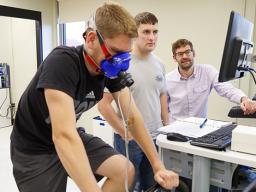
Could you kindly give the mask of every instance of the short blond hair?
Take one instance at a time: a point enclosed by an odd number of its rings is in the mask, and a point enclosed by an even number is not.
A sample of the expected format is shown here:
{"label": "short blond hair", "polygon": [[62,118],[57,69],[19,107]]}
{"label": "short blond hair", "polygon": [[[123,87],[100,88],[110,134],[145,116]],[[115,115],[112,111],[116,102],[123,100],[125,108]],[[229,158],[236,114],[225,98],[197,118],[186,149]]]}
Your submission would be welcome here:
{"label": "short blond hair", "polygon": [[97,30],[106,37],[108,38],[112,38],[122,34],[129,36],[131,38],[137,37],[137,29],[135,21],[133,17],[125,8],[118,4],[113,2],[106,2],[96,10],[95,19]]}

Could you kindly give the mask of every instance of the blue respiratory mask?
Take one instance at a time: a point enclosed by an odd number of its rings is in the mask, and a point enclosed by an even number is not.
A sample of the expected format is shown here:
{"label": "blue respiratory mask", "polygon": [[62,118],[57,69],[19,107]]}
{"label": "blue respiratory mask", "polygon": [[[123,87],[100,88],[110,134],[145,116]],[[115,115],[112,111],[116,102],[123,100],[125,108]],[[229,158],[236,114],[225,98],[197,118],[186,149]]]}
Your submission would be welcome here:
{"label": "blue respiratory mask", "polygon": [[119,73],[122,71],[127,71],[129,67],[129,65],[131,58],[130,54],[127,52],[121,52],[123,53],[119,53],[111,57],[113,58],[109,59],[104,59],[101,63],[101,67],[100,67],[102,72],[103,72],[106,77],[113,79],[113,78],[117,78]]}
{"label": "blue respiratory mask", "polygon": [[128,70],[131,58],[130,54],[127,52],[121,52],[123,53],[119,53],[113,56],[109,59],[104,59],[101,63],[101,70],[104,74],[107,77],[111,79],[118,78],[119,76],[120,80],[120,83],[125,86],[130,87],[134,82],[134,81],[129,73],[125,72]]}

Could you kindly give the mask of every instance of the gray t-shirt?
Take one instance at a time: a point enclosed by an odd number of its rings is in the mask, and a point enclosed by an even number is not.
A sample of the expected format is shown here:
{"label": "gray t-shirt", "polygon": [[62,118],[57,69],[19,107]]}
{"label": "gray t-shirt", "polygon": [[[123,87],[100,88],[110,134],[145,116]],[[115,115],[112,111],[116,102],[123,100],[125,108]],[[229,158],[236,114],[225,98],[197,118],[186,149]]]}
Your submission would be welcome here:
{"label": "gray t-shirt", "polygon": [[135,102],[138,108],[141,113],[144,120],[145,124],[151,135],[154,140],[157,135],[156,129],[163,126],[161,116],[160,94],[166,92],[165,70],[164,65],[158,57],[151,53],[146,59],[141,59],[133,55],[132,56],[131,63],[128,72],[131,73],[133,80],[134,78],[134,83],[131,87],[131,92]]}

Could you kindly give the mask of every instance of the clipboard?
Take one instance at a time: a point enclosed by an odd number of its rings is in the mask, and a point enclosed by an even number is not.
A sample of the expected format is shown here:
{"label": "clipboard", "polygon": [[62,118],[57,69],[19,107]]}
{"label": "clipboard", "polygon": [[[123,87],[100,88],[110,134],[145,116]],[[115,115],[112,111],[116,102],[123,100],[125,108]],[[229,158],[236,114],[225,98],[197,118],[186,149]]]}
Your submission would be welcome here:
{"label": "clipboard", "polygon": [[221,121],[209,119],[207,119],[207,121],[203,127],[201,129],[200,126],[205,120],[205,118],[191,117],[188,118],[183,119],[179,119],[171,124],[170,125],[159,128],[158,131],[159,133],[166,134],[172,132],[178,133],[191,138],[195,138],[203,136],[220,128],[223,126],[228,125],[233,123],[231,122],[225,121]]}

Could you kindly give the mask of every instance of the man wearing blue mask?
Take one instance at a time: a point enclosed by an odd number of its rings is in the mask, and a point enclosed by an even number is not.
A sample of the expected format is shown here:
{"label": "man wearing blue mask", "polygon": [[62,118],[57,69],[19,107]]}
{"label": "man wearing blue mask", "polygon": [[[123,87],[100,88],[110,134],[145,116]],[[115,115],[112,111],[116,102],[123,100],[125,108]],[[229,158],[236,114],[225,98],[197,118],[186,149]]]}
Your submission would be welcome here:
{"label": "man wearing blue mask", "polygon": [[[119,192],[125,191],[125,183],[130,186],[132,182],[134,173],[133,164],[127,162],[125,157],[119,154],[100,139],[86,133],[83,128],[76,129],[76,122],[80,117],[82,113],[90,109],[102,98],[104,87],[107,87],[116,100],[121,90],[119,99],[126,119],[134,125],[130,132],[143,149],[153,167],[155,180],[164,187],[169,189],[178,185],[178,176],[172,172],[165,169],[144,126],[141,116],[133,102],[131,102],[129,116],[127,112],[129,107],[129,90],[124,86],[129,86],[133,83],[131,77],[125,73],[129,65],[129,54],[132,44],[132,39],[137,36],[136,25],[131,15],[120,5],[113,3],[105,3],[97,9],[92,21],[87,23],[88,27],[83,35],[85,40],[84,46],[72,47],[57,47],[47,56],[22,96],[20,100],[11,137],[11,157],[13,165],[13,173],[20,192],[61,192],[66,191],[67,176],[71,176],[82,192],[92,191],[96,192],[100,191]],[[101,190],[97,184],[95,177],[105,177],[107,178]],[[128,182],[124,182],[127,177]]]}

